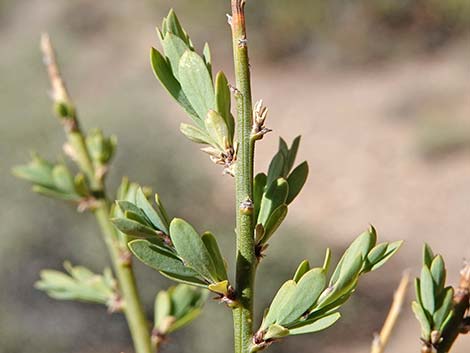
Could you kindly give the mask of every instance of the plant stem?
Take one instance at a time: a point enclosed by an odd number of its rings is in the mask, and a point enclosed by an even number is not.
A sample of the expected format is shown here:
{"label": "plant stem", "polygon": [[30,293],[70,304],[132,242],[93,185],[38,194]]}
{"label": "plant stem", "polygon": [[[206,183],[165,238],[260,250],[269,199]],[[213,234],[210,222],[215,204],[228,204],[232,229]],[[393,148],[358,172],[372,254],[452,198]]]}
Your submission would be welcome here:
{"label": "plant stem", "polygon": [[124,299],[124,311],[132,337],[136,353],[151,353],[157,349],[152,349],[149,327],[139,295],[132,265],[130,261],[130,255],[127,249],[121,249],[116,240],[116,235],[114,227],[109,221],[110,217],[109,204],[106,200],[102,200],[99,206],[95,209],[94,213],[100,227],[112,260],[119,285],[120,290]]}
{"label": "plant stem", "polygon": [[405,272],[403,275],[398,287],[395,292],[393,301],[386,319],[382,328],[379,335],[375,337],[372,344],[371,353],[383,353],[386,347],[401,311],[406,295],[409,284],[409,272]]}
{"label": "plant stem", "polygon": [[232,14],[231,22],[233,41],[233,50],[236,82],[235,95],[237,106],[237,125],[238,147],[235,176],[236,190],[236,232],[237,236],[236,275],[236,292],[239,305],[233,311],[235,353],[249,353],[251,344],[253,327],[253,307],[254,285],[256,262],[253,228],[253,197],[252,193],[253,177],[253,146],[251,142],[252,116],[252,104],[249,63],[246,39],[246,32],[244,8],[245,0],[231,0]]}
{"label": "plant stem", "polygon": [[66,89],[57,64],[55,54],[48,34],[44,34],[41,38],[41,45],[52,88],[52,98],[56,105],[65,107],[65,111],[59,113],[67,137],[71,155],[81,170],[86,176],[89,182],[96,201],[93,205],[93,211],[99,225],[111,259],[124,305],[123,309],[131,334],[136,353],[153,353],[149,327],[137,287],[128,248],[119,244],[117,231],[110,221],[110,206],[105,194],[105,188],[103,180],[96,172],[86,145],[84,135],[80,129],[75,108]]}
{"label": "plant stem", "polygon": [[470,264],[468,264],[461,270],[460,282],[458,288],[456,288],[454,296],[454,303],[453,316],[450,322],[442,334],[443,341],[438,346],[437,353],[445,353],[449,352],[458,336],[460,335],[465,316],[470,304]]}

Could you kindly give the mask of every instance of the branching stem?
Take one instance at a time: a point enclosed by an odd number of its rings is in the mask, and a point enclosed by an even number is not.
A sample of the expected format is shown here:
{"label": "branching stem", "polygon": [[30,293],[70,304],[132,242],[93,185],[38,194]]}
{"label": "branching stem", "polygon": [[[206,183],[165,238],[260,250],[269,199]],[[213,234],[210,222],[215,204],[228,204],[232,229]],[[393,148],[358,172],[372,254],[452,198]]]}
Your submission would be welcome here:
{"label": "branching stem", "polygon": [[90,183],[93,193],[97,199],[93,211],[99,225],[110,256],[124,303],[124,313],[126,317],[133,341],[136,353],[154,353],[151,342],[149,327],[140,298],[132,266],[127,248],[120,246],[115,228],[110,221],[110,203],[105,194],[104,182],[93,166],[92,160],[86,146],[84,135],[80,129],[74,106],[66,89],[57,64],[55,54],[48,35],[44,33],[41,39],[41,47],[44,57],[44,62],[47,68],[52,88],[52,99],[57,106],[56,109],[61,109],[60,115],[74,159]]}

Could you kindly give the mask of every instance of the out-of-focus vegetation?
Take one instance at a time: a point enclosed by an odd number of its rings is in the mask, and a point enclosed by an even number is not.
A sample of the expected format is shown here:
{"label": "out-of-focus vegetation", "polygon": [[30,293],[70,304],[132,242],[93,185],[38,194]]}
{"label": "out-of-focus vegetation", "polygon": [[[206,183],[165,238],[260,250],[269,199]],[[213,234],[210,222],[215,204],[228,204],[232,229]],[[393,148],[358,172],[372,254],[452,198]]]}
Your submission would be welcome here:
{"label": "out-of-focus vegetation", "polygon": [[[257,29],[251,32],[252,41],[256,44],[257,51],[262,53],[271,60],[284,58],[307,51],[312,51],[319,56],[344,62],[360,62],[393,57],[393,54],[412,53],[436,49],[448,43],[470,29],[470,2],[466,0],[361,0],[301,0],[291,1],[269,0],[255,0],[248,5],[249,15],[248,19],[250,26]],[[223,1],[202,0],[195,2],[178,0],[173,2],[178,9],[197,12],[198,16],[192,18],[207,18],[227,8],[227,3]],[[196,26],[200,26],[205,21],[197,21]],[[155,1],[150,4],[159,4]]]}
{"label": "out-of-focus vegetation", "polygon": [[[223,191],[232,187],[229,179],[220,178],[219,173],[199,152],[187,153],[189,143],[178,133],[178,125],[184,118],[182,111],[172,108],[152,75],[148,61],[148,47],[158,42],[153,29],[170,7],[174,7],[190,29],[199,48],[203,38],[209,40],[214,52],[230,55],[229,30],[223,14],[229,12],[227,0],[147,0],[143,1],[47,0],[0,0],[0,38],[3,50],[0,59],[0,203],[1,207],[0,286],[0,353],[92,353],[117,352],[128,343],[125,325],[118,316],[111,317],[111,326],[104,310],[82,304],[56,303],[32,288],[41,267],[60,268],[65,257],[77,262],[76,252],[84,252],[93,270],[100,271],[104,263],[103,250],[90,217],[76,215],[75,210],[62,208],[56,202],[35,196],[9,174],[10,167],[27,160],[30,147],[55,160],[63,140],[62,133],[51,113],[47,92],[47,82],[38,48],[39,33],[44,30],[50,31],[57,44],[69,87],[77,102],[84,127],[99,126],[118,136],[119,146],[111,180],[116,186],[122,173],[161,192],[171,212],[191,219],[205,219],[197,227],[225,235],[222,246],[226,250],[233,248],[233,226],[221,229],[224,220],[232,215],[232,204]],[[291,275],[299,259],[308,258],[317,264],[323,254],[312,254],[312,250],[343,243],[342,234],[350,234],[372,220],[387,237],[410,237],[406,249],[411,249],[422,234],[435,238],[436,247],[451,243],[442,234],[462,235],[468,211],[468,181],[462,161],[445,161],[422,169],[412,157],[417,139],[415,116],[427,126],[432,112],[419,110],[437,99],[426,96],[414,103],[408,120],[385,121],[375,95],[380,94],[385,105],[408,100],[416,88],[409,81],[419,81],[424,86],[432,86],[413,59],[413,53],[444,52],[448,44],[467,38],[470,27],[470,0],[248,0],[250,45],[258,91],[271,107],[271,123],[278,129],[295,123],[304,136],[309,133],[311,143],[304,150],[312,164],[309,194],[302,198],[302,227],[285,226],[260,271],[277,280],[259,286],[259,308],[265,307],[283,280]],[[351,311],[359,304],[366,314],[364,320],[354,321],[358,314],[345,312],[340,328],[344,338],[341,342],[329,335],[293,340],[273,348],[272,352],[315,351],[327,346],[343,351],[353,343],[357,349],[367,347],[385,312],[395,284],[379,275],[358,290],[357,303],[346,308]],[[169,343],[168,352],[206,352],[207,330],[212,330],[213,348],[231,338],[229,328],[218,324],[230,321],[224,310],[210,303],[207,315]],[[341,63],[360,63],[398,58],[407,57],[389,73],[373,76],[371,67],[340,79],[335,74]],[[154,273],[143,268],[139,280],[149,283],[144,297],[150,304],[157,289],[170,283],[160,283]],[[320,81],[311,83],[317,76],[303,72],[319,59],[333,66]],[[299,59],[296,67],[289,67],[289,76],[270,65],[277,61],[295,57]],[[377,81],[391,81],[390,76],[404,76],[417,71],[400,89],[388,83],[383,87]],[[466,71],[458,69],[437,77],[464,81]],[[454,109],[438,112],[447,125],[453,125]],[[461,97],[469,85],[457,83],[451,95]],[[289,252],[292,242],[305,253],[292,256]],[[436,184],[444,190],[439,194],[446,202],[435,202]],[[272,74],[284,74],[275,87],[271,84]],[[418,339],[410,339],[404,351],[412,351]],[[462,244],[454,257],[460,266],[461,252],[468,242]],[[432,136],[440,139],[441,125],[435,125]],[[263,76],[258,63],[262,59],[268,72]],[[467,129],[450,133],[459,140]],[[403,74],[400,68],[411,62],[414,66]],[[91,324],[104,328],[106,322],[106,332],[90,329]],[[445,205],[447,214],[436,215],[441,205]],[[460,48],[459,56],[468,58],[470,53]],[[217,55],[216,64],[230,67]],[[210,190],[208,180],[215,180],[218,185]],[[362,203],[364,193],[374,200]],[[273,137],[265,140],[266,145],[277,139]],[[453,187],[445,187],[451,177]],[[161,186],[171,184],[171,192]],[[450,245],[442,250],[450,255]],[[351,194],[349,189],[362,190]],[[362,110],[357,106],[372,106]],[[403,117],[401,109],[395,115]],[[454,105],[463,106],[459,99]]]}

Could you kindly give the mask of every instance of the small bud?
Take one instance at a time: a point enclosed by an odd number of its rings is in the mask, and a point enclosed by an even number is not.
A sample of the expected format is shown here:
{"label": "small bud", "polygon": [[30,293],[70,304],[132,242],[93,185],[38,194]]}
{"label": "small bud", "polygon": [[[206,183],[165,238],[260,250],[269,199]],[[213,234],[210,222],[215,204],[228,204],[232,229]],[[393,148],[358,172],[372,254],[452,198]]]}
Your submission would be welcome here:
{"label": "small bud", "polygon": [[240,210],[241,214],[246,215],[252,215],[254,207],[253,202],[251,199],[248,198],[240,204]]}
{"label": "small bud", "polygon": [[435,330],[434,329],[431,333],[430,338],[431,336],[431,341],[432,345],[436,346],[436,345],[440,343],[441,339],[441,333],[439,331]]}

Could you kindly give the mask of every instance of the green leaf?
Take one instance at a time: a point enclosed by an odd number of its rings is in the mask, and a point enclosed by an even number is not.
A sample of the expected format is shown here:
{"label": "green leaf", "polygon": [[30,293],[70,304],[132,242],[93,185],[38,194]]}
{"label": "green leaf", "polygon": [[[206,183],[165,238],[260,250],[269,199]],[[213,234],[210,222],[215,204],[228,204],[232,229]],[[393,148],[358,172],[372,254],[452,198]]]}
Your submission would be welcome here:
{"label": "green leaf", "polygon": [[297,155],[298,149],[300,144],[301,136],[297,136],[294,140],[291,147],[289,151],[288,157],[286,161],[286,167],[287,173],[289,173],[293,166]]}
{"label": "green leaf", "polygon": [[60,199],[67,201],[78,201],[78,199],[77,195],[73,194],[67,193],[62,192],[55,189],[51,189],[40,185],[33,185],[32,190],[37,193],[41,194],[48,197]]}
{"label": "green leaf", "polygon": [[213,292],[216,293],[220,294],[224,296],[227,296],[229,292],[229,284],[228,280],[225,280],[217,283],[213,283],[208,286],[208,289]]}
{"label": "green leaf", "polygon": [[206,42],[203,49],[203,59],[211,78],[212,78],[212,57],[210,48],[208,43]]}
{"label": "green leaf", "polygon": [[262,173],[260,173],[255,176],[253,186],[253,190],[254,212],[254,220],[256,221],[258,219],[259,209],[260,211],[261,202],[265,189],[267,178],[266,174]]}
{"label": "green leaf", "polygon": [[164,52],[170,64],[173,74],[178,81],[179,78],[179,62],[181,58],[186,51],[190,49],[186,43],[180,38],[172,33],[168,33],[165,37],[162,44],[163,44]]}
{"label": "green leaf", "polygon": [[289,330],[282,326],[277,324],[273,324],[268,327],[268,328],[267,332],[266,332],[263,337],[265,341],[266,340],[278,339],[286,336],[289,335]]}
{"label": "green leaf", "polygon": [[380,243],[375,246],[368,254],[366,259],[367,263],[367,267],[368,269],[372,268],[374,264],[378,263],[384,256],[386,253],[387,249],[389,245],[388,243]]}
{"label": "green leaf", "polygon": [[420,280],[420,289],[421,299],[423,304],[423,308],[431,315],[435,312],[435,288],[433,279],[430,271],[428,267],[424,266],[422,268]]}
{"label": "green leaf", "polygon": [[150,223],[145,216],[145,214],[143,218],[141,215],[141,213],[135,213],[131,211],[126,211],[124,214],[125,218],[128,220],[134,221],[136,222],[144,225],[147,226],[153,230],[153,225],[149,224]]}
{"label": "green leaf", "polygon": [[403,243],[403,241],[396,241],[389,244],[387,244],[387,247],[385,253],[380,259],[379,261],[375,262],[369,271],[374,271],[381,267],[382,266],[398,251]]}
{"label": "green leaf", "polygon": [[169,33],[171,33],[175,35],[185,42],[189,47],[190,45],[189,37],[182,27],[173,9],[171,9],[168,15],[164,21],[165,25],[161,28],[166,32],[164,32],[165,36]]}
{"label": "green leaf", "polygon": [[179,63],[179,79],[181,86],[191,105],[197,113],[200,118],[204,120],[210,110],[215,108],[215,97],[214,90],[211,78],[203,60],[197,53],[188,50],[182,57]]}
{"label": "green leaf", "polygon": [[264,227],[264,235],[260,243],[266,243],[271,237],[274,233],[279,227],[282,223],[287,215],[288,209],[288,207],[284,204],[275,209],[271,214],[268,219]]}
{"label": "green leaf", "polygon": [[337,281],[341,273],[343,267],[349,268],[351,264],[356,262],[358,256],[363,260],[365,260],[369,252],[376,244],[377,237],[375,229],[372,226],[368,231],[364,232],[355,239],[348,248],[343,255],[338,264],[332,276],[330,281],[330,285]]}
{"label": "green leaf", "polygon": [[119,200],[115,202],[122,212],[123,216],[126,212],[131,212],[137,215],[139,219],[141,219],[143,224],[144,224],[152,228],[154,228],[152,224],[148,219],[144,212],[138,207],[133,203],[128,201],[122,200],[123,201]]}
{"label": "green leaf", "polygon": [[180,276],[191,278],[195,278],[197,283],[201,280],[197,280],[198,274],[193,269],[186,267],[180,259],[174,254],[146,240],[139,239],[129,242],[129,247],[133,254],[142,262],[148,266],[158,271],[164,272],[169,275]]}
{"label": "green leaf", "polygon": [[75,175],[74,180],[74,186],[77,194],[83,197],[88,196],[90,193],[90,188],[88,184],[87,180],[83,173],[79,173]]}
{"label": "green leaf", "polygon": [[229,135],[229,140],[232,145],[233,141],[235,126],[233,115],[231,113],[231,95],[229,86],[228,81],[225,75],[222,71],[219,71],[216,77],[215,84],[215,88],[216,110],[225,121],[228,129]]}
{"label": "green leaf", "polygon": [[423,264],[430,268],[434,255],[432,250],[430,246],[429,246],[426,242],[423,247]]}
{"label": "green leaf", "polygon": [[347,266],[343,265],[336,281],[330,284],[328,288],[323,292],[319,300],[319,304],[317,309],[321,309],[334,302],[338,299],[348,294],[355,288],[361,269],[363,262],[360,254],[355,257],[357,258]]}
{"label": "green leaf", "polygon": [[183,260],[185,264],[193,269],[208,281],[213,282],[213,281],[217,282],[217,272],[209,252],[206,247],[200,236],[190,224],[183,220],[175,217],[170,224],[170,236],[173,242],[175,248],[178,254]]}
{"label": "green leaf", "polygon": [[268,188],[270,187],[272,183],[273,183],[281,177],[284,177],[283,172],[284,171],[285,159],[281,151],[279,151],[273,158],[269,166],[267,177],[267,181],[266,184]]}
{"label": "green leaf", "polygon": [[115,226],[118,230],[125,234],[132,236],[139,237],[156,237],[157,235],[156,231],[145,225],[136,221],[124,218],[114,218],[110,220]]}
{"label": "green leaf", "polygon": [[284,316],[283,309],[285,303],[289,301],[292,296],[295,292],[297,286],[295,280],[289,280],[284,283],[278,291],[275,296],[264,319],[260,328],[260,330],[265,330],[269,326],[277,321],[279,317]]}
{"label": "green leaf", "polygon": [[167,317],[171,316],[172,306],[170,295],[167,291],[159,291],[155,299],[154,310],[154,327],[158,329],[161,333],[163,330],[163,326]]}
{"label": "green leaf", "polygon": [[326,274],[327,272],[328,274],[330,266],[331,262],[331,249],[329,248],[327,248],[325,254],[325,256],[323,264],[323,268]]}
{"label": "green leaf", "polygon": [[105,274],[101,275],[96,274],[84,267],[80,266],[73,267],[70,263],[66,262],[64,266],[68,274],[53,270],[43,270],[40,274],[40,280],[36,282],[35,287],[40,290],[45,291],[50,297],[61,300],[74,300],[108,305],[116,293],[114,291],[115,284],[114,279],[109,277],[109,270],[105,270]]}
{"label": "green leaf", "polygon": [[288,184],[285,179],[280,178],[270,185],[267,190],[262,197],[260,209],[258,217],[257,223],[265,226],[271,214],[281,205],[285,204],[289,190]]}
{"label": "green leaf", "polygon": [[215,237],[211,232],[206,232],[201,236],[202,240],[208,251],[216,268],[217,280],[220,281],[226,280],[228,277],[227,275],[225,262],[222,256],[218,245]]}
{"label": "green leaf", "polygon": [[444,297],[440,306],[438,310],[437,309],[433,315],[434,328],[440,332],[442,332],[444,323],[447,317],[452,309],[453,301],[452,303],[454,292],[452,287],[448,287],[445,291]]}
{"label": "green leaf", "polygon": [[326,277],[322,268],[313,268],[303,275],[297,284],[294,292],[285,303],[281,311],[281,315],[277,318],[276,322],[281,325],[285,326],[297,320],[311,308],[315,304],[326,285]]}
{"label": "green leaf", "polygon": [[302,323],[302,325],[289,329],[289,335],[298,335],[302,334],[318,332],[326,329],[330,327],[334,324],[340,319],[341,315],[340,313],[334,313],[324,317],[311,322],[308,320]]}
{"label": "green leaf", "polygon": [[150,53],[152,69],[156,77],[161,83],[162,85],[169,93],[185,110],[189,114],[193,121],[201,127],[203,126],[203,120],[199,117],[186,96],[180,84],[176,79],[171,69],[170,65],[159,51],[154,48],[152,48]]}
{"label": "green leaf", "polygon": [[301,262],[296,271],[294,275],[293,280],[297,283],[301,278],[304,274],[310,270],[310,265],[308,261],[309,260],[305,260]]}
{"label": "green leaf", "polygon": [[428,340],[430,336],[431,330],[431,325],[427,316],[421,305],[414,301],[412,303],[412,309],[421,326],[422,336],[423,339]]}
{"label": "green leaf", "polygon": [[160,271],[161,274],[171,280],[179,282],[183,284],[194,286],[207,289],[208,285],[206,281],[199,278],[195,276],[188,276],[162,271]]}
{"label": "green leaf", "polygon": [[183,316],[179,319],[174,322],[170,327],[167,333],[171,333],[187,325],[197,318],[201,313],[202,312],[202,308],[196,308],[194,309],[189,311]]}
{"label": "green leaf", "polygon": [[308,163],[305,161],[295,168],[289,176],[288,175],[287,181],[289,185],[289,192],[286,203],[289,204],[296,198],[305,184],[307,179],[309,170]]}
{"label": "green leaf", "polygon": [[[430,270],[435,284],[435,289],[439,290],[445,286],[446,275],[446,271],[444,261],[442,257],[443,256],[437,255],[433,260],[431,264]],[[440,294],[439,292],[435,294]]]}
{"label": "green leaf", "polygon": [[140,208],[144,212],[146,216],[155,227],[167,235],[169,233],[168,226],[166,223],[152,206],[148,200],[142,189],[143,188],[138,188],[135,195],[136,199],[136,206]]}
{"label": "green leaf", "polygon": [[217,112],[213,110],[209,110],[207,117],[205,120],[205,124],[206,130],[209,135],[212,139],[212,140],[216,141],[217,145],[221,151],[225,151],[227,142],[229,142],[229,134],[227,126],[225,121]]}
{"label": "green leaf", "polygon": [[[200,289],[185,285],[179,285],[168,289],[171,296],[172,304],[172,315],[177,318],[179,318],[187,314],[188,311],[196,307],[200,307],[202,306],[207,295],[203,295],[202,291]],[[204,293],[208,293],[205,290]]]}
{"label": "green leaf", "polygon": [[180,131],[190,140],[196,143],[205,144],[210,144],[210,139],[204,131],[194,126],[188,124],[182,123],[180,125]]}
{"label": "green leaf", "polygon": [[66,166],[59,164],[54,167],[52,171],[53,180],[56,188],[66,193],[75,194],[75,186],[74,179],[72,175]]}
{"label": "green leaf", "polygon": [[[278,151],[280,151],[286,160],[288,159],[289,155],[289,149],[287,144],[285,140],[281,137],[279,137],[279,144]],[[288,173],[288,171],[286,171],[286,176]]]}
{"label": "green leaf", "polygon": [[[307,318],[309,320],[315,320],[335,312],[350,298],[353,293],[353,289],[345,294],[339,297],[330,303],[324,306],[321,305],[312,309]],[[329,289],[323,292],[328,293]],[[322,297],[318,300],[321,301],[323,296],[322,292]]]}
{"label": "green leaf", "polygon": [[49,188],[55,188],[55,184],[53,180],[52,175],[53,164],[50,163],[36,154],[32,154],[32,160],[29,164],[25,165],[17,166],[12,169],[13,174],[17,177],[33,183],[38,184],[44,187]]}
{"label": "green leaf", "polygon": [[170,221],[168,215],[161,199],[158,194],[157,192],[154,196],[154,198],[156,205],[156,209],[155,209],[160,219],[168,229]]}

